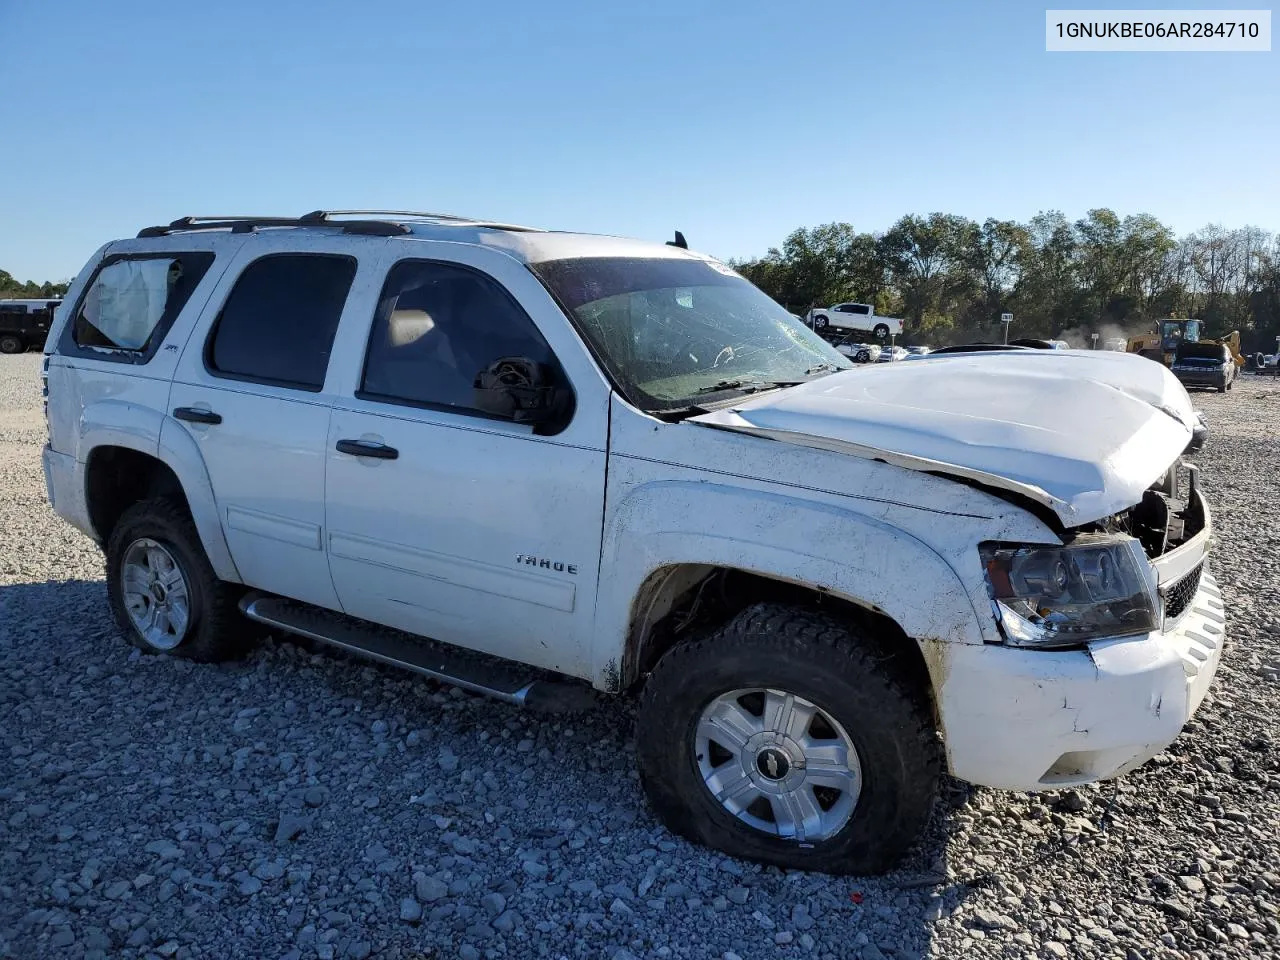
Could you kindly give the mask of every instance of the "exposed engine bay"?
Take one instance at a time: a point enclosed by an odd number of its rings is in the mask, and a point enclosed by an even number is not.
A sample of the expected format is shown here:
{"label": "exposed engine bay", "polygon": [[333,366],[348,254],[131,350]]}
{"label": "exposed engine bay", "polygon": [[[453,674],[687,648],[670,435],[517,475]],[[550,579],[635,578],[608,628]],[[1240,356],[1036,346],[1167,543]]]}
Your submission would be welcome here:
{"label": "exposed engine bay", "polygon": [[1089,531],[1128,534],[1140,541],[1148,557],[1154,560],[1172,551],[1192,539],[1205,528],[1205,513],[1198,487],[1198,469],[1193,465],[1179,461],[1173,464],[1163,478],[1144,493],[1142,501],[1128,510],[1108,517],[1089,527]]}

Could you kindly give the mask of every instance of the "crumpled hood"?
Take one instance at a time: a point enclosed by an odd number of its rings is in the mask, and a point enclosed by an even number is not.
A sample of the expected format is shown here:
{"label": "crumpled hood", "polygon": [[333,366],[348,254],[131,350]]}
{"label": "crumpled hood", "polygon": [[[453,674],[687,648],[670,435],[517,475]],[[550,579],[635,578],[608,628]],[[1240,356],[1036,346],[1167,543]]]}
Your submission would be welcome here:
{"label": "crumpled hood", "polygon": [[1187,446],[1197,418],[1185,389],[1165,366],[1140,356],[1108,351],[1047,350],[946,355],[911,363],[886,364],[837,373],[798,386],[747,399],[732,407],[692,418],[690,422],[874,458],[921,471],[942,473],[1017,492],[1049,506],[1068,528],[1093,521],[1133,506]]}

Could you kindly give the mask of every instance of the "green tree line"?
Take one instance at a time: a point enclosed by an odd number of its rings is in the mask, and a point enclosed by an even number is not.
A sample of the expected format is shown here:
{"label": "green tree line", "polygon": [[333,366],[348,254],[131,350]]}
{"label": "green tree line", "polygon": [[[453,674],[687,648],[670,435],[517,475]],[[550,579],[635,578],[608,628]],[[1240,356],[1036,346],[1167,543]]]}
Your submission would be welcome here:
{"label": "green tree line", "polygon": [[53,283],[49,282],[38,283],[33,281],[21,282],[17,280],[7,271],[0,269],[0,299],[56,299],[62,297],[66,292],[69,286],[68,282]]}
{"label": "green tree line", "polygon": [[795,313],[844,301],[869,302],[881,313],[905,319],[904,341],[937,344],[995,339],[1002,335],[1001,313],[1014,313],[1013,336],[1062,338],[1084,347],[1095,332],[1105,337],[1149,332],[1160,317],[1197,317],[1204,322],[1205,336],[1219,336],[1239,329],[1245,350],[1273,350],[1280,331],[1280,236],[1255,227],[1228,229],[1213,224],[1181,237],[1150,214],[1121,217],[1105,207],[1072,222],[1059,211],[1042,212],[1025,223],[990,218],[980,223],[962,216],[940,213],[904,216],[883,233],[859,232],[846,222],[797,229],[763,257],[734,263],[741,273]]}

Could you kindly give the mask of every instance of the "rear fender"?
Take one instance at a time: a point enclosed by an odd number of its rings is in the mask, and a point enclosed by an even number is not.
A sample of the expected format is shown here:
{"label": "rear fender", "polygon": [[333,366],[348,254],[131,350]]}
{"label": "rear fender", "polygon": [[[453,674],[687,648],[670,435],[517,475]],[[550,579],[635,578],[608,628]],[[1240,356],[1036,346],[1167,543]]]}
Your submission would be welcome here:
{"label": "rear fender", "polygon": [[239,584],[242,580],[225,539],[219,510],[205,463],[198,445],[190,433],[172,418],[166,418],[161,432],[159,444],[159,458],[173,470],[183,488],[192,517],[211,565],[219,579]]}
{"label": "rear fender", "polygon": [[85,485],[84,502],[88,503],[86,464],[93,451],[105,447],[116,447],[134,450],[160,460],[173,471],[181,486],[206,553],[217,576],[227,582],[242,582],[227,546],[207,470],[196,442],[177,422],[155,411],[134,404],[112,401],[101,401],[87,408],[82,419],[78,448],[83,457],[77,468]]}
{"label": "rear fender", "polygon": [[156,458],[158,451],[158,441],[165,418],[164,414],[154,409],[124,400],[103,399],[85,406],[80,416],[76,440],[76,454],[79,461],[86,462],[90,453],[99,447],[110,446],[129,448]]}

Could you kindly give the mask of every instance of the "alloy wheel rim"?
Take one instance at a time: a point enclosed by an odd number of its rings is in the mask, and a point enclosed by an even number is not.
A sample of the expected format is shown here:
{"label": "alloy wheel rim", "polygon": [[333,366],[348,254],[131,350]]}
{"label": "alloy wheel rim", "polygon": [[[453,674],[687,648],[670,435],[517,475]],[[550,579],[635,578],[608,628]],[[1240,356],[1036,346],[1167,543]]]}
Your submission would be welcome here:
{"label": "alloy wheel rim", "polygon": [[125,551],[121,569],[122,591],[125,609],[134,626],[150,646],[165,651],[174,649],[184,640],[190,623],[190,593],[186,578],[180,566],[167,548],[151,538],[140,538],[129,545]]}
{"label": "alloy wheel rim", "polygon": [[754,829],[784,839],[807,843],[828,839],[844,828],[856,807],[863,783],[860,759],[852,739],[835,718],[809,700],[776,688],[748,688],[731,691],[712,700],[702,711],[694,728],[695,758],[705,786],[726,811]]}

